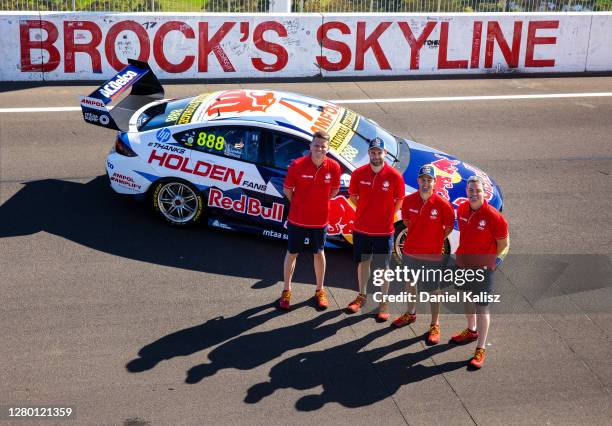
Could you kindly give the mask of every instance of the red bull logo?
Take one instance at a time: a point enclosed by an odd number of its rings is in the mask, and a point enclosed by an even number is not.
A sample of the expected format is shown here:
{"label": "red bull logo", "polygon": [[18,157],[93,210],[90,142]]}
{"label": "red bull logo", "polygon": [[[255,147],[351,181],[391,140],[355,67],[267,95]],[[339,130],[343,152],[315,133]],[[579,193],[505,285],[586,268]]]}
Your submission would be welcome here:
{"label": "red bull logo", "polygon": [[258,112],[264,112],[277,101],[273,92],[250,91],[244,90],[230,90],[222,93],[217,97],[215,102],[209,106],[207,112],[209,117],[216,114],[227,113]]}
{"label": "red bull logo", "polygon": [[436,174],[436,178],[434,188],[434,192],[445,199],[450,200],[449,189],[453,188],[455,184],[461,181],[461,175],[459,174],[457,166],[460,162],[457,160],[451,160],[443,155],[435,154],[438,159],[431,163],[435,170]]}
{"label": "red bull logo", "polygon": [[329,216],[328,235],[341,235],[350,242],[352,242],[353,227],[355,216],[355,208],[345,196],[337,196],[330,201],[329,206]]}

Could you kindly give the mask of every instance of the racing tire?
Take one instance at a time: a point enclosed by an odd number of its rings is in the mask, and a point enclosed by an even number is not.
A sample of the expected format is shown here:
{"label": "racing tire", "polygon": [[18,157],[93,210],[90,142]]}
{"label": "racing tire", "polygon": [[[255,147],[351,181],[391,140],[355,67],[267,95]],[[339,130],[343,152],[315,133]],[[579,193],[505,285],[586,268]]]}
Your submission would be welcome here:
{"label": "racing tire", "polygon": [[202,193],[188,182],[180,180],[164,180],[155,183],[151,193],[151,202],[153,209],[164,221],[173,226],[189,226],[198,223],[202,216],[204,205]]}
{"label": "racing tire", "polygon": [[[392,256],[391,258],[392,262],[398,265],[401,265],[403,255],[402,251],[406,235],[407,229],[402,220],[401,222],[396,223],[395,228],[392,251]],[[448,239],[445,239],[444,244],[443,250],[443,254],[447,254],[450,253],[450,243]]]}

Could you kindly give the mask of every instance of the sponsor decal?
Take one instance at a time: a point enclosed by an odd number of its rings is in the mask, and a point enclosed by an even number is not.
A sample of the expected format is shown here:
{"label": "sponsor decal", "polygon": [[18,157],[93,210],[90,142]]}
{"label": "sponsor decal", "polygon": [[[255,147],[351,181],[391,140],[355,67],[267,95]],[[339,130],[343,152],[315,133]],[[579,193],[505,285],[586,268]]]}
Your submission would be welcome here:
{"label": "sponsor decal", "polygon": [[81,100],[81,104],[89,107],[94,109],[105,110],[106,110],[105,104],[102,100],[95,98],[87,97],[83,97]]}
{"label": "sponsor decal", "polygon": [[208,206],[229,210],[239,213],[262,218],[268,220],[279,222],[283,222],[283,217],[284,205],[279,203],[273,203],[271,207],[267,207],[263,206],[260,200],[256,198],[252,198],[242,194],[238,200],[225,196],[221,190],[212,187],[209,192],[208,202]]}
{"label": "sponsor decal", "polygon": [[265,192],[267,188],[267,184],[260,184],[253,182],[248,181],[244,180],[242,184],[243,187],[263,192]]}
{"label": "sponsor decal", "polygon": [[119,74],[101,88],[99,91],[100,94],[105,97],[111,99],[122,91],[132,80],[138,76],[138,74],[130,69],[122,74]]}
{"label": "sponsor decal", "polygon": [[162,128],[156,132],[156,137],[158,141],[163,143],[167,142],[170,138],[171,137],[171,133],[169,129],[167,128]]}
{"label": "sponsor decal", "polygon": [[100,123],[104,125],[108,125],[110,121],[109,117],[106,115],[100,115],[99,119]]}
{"label": "sponsor decal", "polygon": [[210,105],[207,110],[207,115],[210,116],[226,113],[260,112],[264,112],[277,101],[273,92],[238,90],[230,90],[222,93],[215,99],[215,102]]}
{"label": "sponsor decal", "polygon": [[141,189],[141,185],[137,184],[131,177],[114,172],[110,177],[111,181],[115,182],[121,186],[134,190],[139,190]]}
{"label": "sponsor decal", "polygon": [[218,220],[214,220],[211,224],[211,226],[219,228],[228,230],[232,230],[232,228],[228,225]]}
{"label": "sponsor decal", "polygon": [[244,175],[244,171],[238,171],[232,168],[210,163],[203,161],[197,161],[193,162],[187,157],[172,153],[165,152],[159,153],[154,149],[149,156],[148,163],[152,164],[156,163],[160,166],[168,169],[175,170],[194,175],[214,180],[225,182],[230,182],[236,185],[240,185]]}
{"label": "sponsor decal", "polygon": [[194,98],[185,108],[182,112],[176,123],[177,125],[190,123],[194,114],[203,102],[208,98],[209,94],[203,94]]}
{"label": "sponsor decal", "polygon": [[96,123],[99,122],[100,118],[97,114],[92,113],[88,112],[84,112],[84,120],[88,122],[92,122]]}
{"label": "sponsor decal", "polygon": [[341,111],[341,107],[331,104],[326,104],[323,108],[319,116],[315,119],[314,123],[311,127],[311,130],[313,133],[320,130],[324,131],[328,131],[332,126],[337,119],[340,111]]}
{"label": "sponsor decal", "polygon": [[111,162],[107,161],[107,167],[112,170],[114,169],[114,165]]}
{"label": "sponsor decal", "polygon": [[445,199],[450,200],[449,193],[449,189],[453,188],[456,183],[460,182],[462,178],[458,171],[457,165],[461,162],[457,160],[451,160],[443,155],[435,154],[437,159],[430,164],[436,171],[436,177],[434,187],[434,192]]}
{"label": "sponsor decal", "polygon": [[353,136],[359,120],[357,114],[352,111],[344,109],[342,109],[342,114],[340,120],[336,122],[328,132],[330,135],[330,149],[340,153],[345,158],[351,162],[357,154],[357,150],[347,144]]}
{"label": "sponsor decal", "polygon": [[174,152],[180,154],[184,154],[186,151],[186,149],[180,147],[169,145],[162,144],[155,142],[150,142],[149,144],[148,142],[148,147],[152,147],[158,149],[165,150],[170,152]]}
{"label": "sponsor decal", "polygon": [[329,201],[329,216],[328,235],[343,235],[347,240],[352,241],[352,235],[355,216],[355,209],[348,199],[343,196],[337,196]]}
{"label": "sponsor decal", "polygon": [[288,240],[288,234],[266,229],[262,231],[262,235],[268,237],[276,238],[277,239]]}

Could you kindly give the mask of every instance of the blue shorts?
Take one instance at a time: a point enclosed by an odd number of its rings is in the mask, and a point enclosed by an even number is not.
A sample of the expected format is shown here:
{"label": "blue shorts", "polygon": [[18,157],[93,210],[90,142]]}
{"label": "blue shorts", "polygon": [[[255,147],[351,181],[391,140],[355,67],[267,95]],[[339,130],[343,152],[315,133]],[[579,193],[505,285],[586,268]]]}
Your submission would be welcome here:
{"label": "blue shorts", "polygon": [[327,234],[327,226],[320,228],[310,228],[297,226],[287,222],[288,240],[288,252],[292,254],[296,254],[304,251],[308,251],[314,254],[323,251]]}
{"label": "blue shorts", "polygon": [[393,241],[393,235],[385,236],[371,236],[357,232],[353,232],[353,258],[356,263],[371,260],[373,254],[374,256],[375,265],[384,265],[385,268],[388,268],[390,260]]}

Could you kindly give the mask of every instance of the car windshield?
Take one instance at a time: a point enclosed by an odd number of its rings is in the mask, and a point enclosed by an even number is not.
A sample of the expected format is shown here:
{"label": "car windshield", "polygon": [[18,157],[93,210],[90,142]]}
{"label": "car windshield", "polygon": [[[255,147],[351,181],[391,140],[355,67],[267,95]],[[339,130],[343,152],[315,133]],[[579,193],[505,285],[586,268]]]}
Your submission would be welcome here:
{"label": "car windshield", "polygon": [[164,103],[155,105],[145,110],[137,119],[137,127],[138,131],[145,131],[164,127],[175,124],[176,121],[179,117],[184,109],[194,98],[191,97],[182,99],[174,100]]}
{"label": "car windshield", "polygon": [[359,167],[369,162],[368,151],[370,140],[378,137],[384,141],[385,147],[388,152],[385,161],[392,166],[398,156],[398,143],[395,137],[372,121],[362,116],[359,116],[358,124],[354,134],[348,142],[348,146],[341,151],[340,155],[351,163],[354,167]]}

